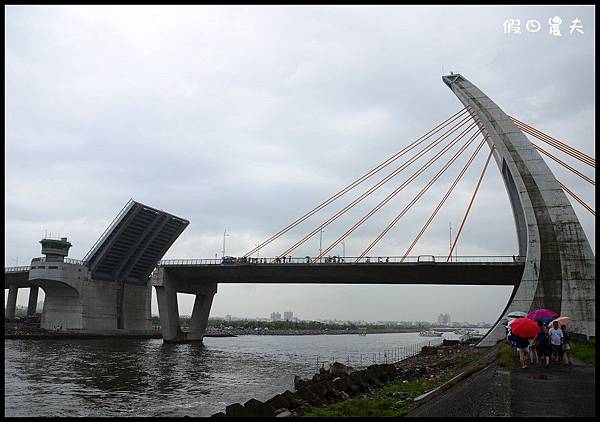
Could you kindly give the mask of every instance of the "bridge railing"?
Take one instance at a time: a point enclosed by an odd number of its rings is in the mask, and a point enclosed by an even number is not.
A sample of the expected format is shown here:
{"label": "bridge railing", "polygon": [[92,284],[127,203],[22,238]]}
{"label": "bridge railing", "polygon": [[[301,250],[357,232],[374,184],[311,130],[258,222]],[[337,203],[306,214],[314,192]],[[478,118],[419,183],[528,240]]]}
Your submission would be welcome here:
{"label": "bridge railing", "polygon": [[287,257],[263,258],[243,257],[239,258],[233,257],[226,257],[223,259],[176,259],[162,260],[158,262],[158,266],[185,266],[208,265],[251,264],[312,264],[316,265],[323,264],[370,264],[377,263],[381,264],[390,263],[470,263],[468,262],[477,263],[496,262],[503,263],[515,263],[524,262],[525,256],[454,256],[447,262],[448,256],[419,255],[421,256],[409,256],[405,257],[395,256],[356,257],[348,257],[330,256],[319,259],[315,257]]}
{"label": "bridge railing", "polygon": [[5,273],[16,272],[28,271],[30,270],[30,266],[28,265],[26,266],[21,266],[5,267]]}
{"label": "bridge railing", "polygon": [[[79,260],[65,257],[64,259],[64,263],[70,264],[81,265],[85,265],[83,260]],[[47,262],[46,257],[37,257],[32,259],[32,262]]]}

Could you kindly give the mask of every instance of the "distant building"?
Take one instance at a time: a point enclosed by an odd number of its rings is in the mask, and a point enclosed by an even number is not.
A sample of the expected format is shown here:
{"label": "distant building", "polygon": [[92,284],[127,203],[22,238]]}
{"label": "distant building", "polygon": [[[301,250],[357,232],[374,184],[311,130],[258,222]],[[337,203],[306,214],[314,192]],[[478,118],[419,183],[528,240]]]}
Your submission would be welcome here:
{"label": "distant building", "polygon": [[227,321],[231,321],[231,316],[232,315],[228,314],[225,316],[225,320]]}
{"label": "distant building", "polygon": [[437,319],[438,324],[441,325],[449,325],[451,321],[450,315],[446,313],[447,314],[440,314]]}
{"label": "distant building", "polygon": [[283,317],[284,320],[287,321],[291,321],[293,318],[293,312],[291,311],[285,311]]}
{"label": "distant building", "polygon": [[281,314],[278,312],[275,312],[271,313],[271,321],[281,321]]}

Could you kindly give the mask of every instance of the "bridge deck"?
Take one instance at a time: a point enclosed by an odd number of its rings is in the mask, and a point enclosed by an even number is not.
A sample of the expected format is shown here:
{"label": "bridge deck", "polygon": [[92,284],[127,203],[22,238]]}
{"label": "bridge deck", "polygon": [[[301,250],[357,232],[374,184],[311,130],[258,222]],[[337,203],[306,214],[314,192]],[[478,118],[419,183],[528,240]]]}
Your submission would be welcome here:
{"label": "bridge deck", "polygon": [[517,285],[521,279],[524,266],[523,262],[497,262],[475,263],[458,262],[440,263],[393,263],[335,263],[303,264],[299,263],[285,264],[281,263],[255,264],[241,263],[216,265],[212,264],[160,264],[167,274],[180,281],[201,283],[205,282],[228,283],[310,284],[429,284],[452,285]]}
{"label": "bridge deck", "polygon": [[9,286],[26,287],[30,287],[29,278],[29,266],[25,267],[21,267],[5,269],[5,289],[9,289]]}

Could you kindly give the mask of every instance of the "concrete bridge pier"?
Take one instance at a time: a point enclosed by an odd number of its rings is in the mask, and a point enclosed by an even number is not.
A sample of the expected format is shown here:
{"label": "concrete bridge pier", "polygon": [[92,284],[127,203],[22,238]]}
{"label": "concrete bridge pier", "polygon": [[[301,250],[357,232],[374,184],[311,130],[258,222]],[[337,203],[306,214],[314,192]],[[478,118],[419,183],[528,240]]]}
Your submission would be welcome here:
{"label": "concrete bridge pier", "polygon": [[214,283],[214,293],[209,290],[207,294],[196,294],[193,311],[191,318],[189,331],[186,337],[190,340],[201,341],[205,333],[208,321],[208,319],[214,296],[216,292],[216,283]]}
{"label": "concrete bridge pier", "polygon": [[28,304],[27,312],[27,316],[31,316],[35,314],[37,309],[37,302],[39,290],[39,286],[31,286],[30,289]]}
{"label": "concrete bridge pier", "polygon": [[[158,267],[152,276],[152,284],[156,290],[162,334],[164,342],[201,342],[204,336],[214,295],[217,291],[217,283],[211,282],[202,284],[183,281],[169,272],[166,268]],[[177,298],[177,293],[195,294],[194,306],[191,318],[189,332],[185,333],[181,329],[179,323],[179,314]]]}
{"label": "concrete bridge pier", "polygon": [[16,305],[17,298],[18,292],[18,287],[14,285],[10,285],[12,286],[9,286],[9,292],[7,304],[5,312],[5,318],[11,319],[15,319]]}

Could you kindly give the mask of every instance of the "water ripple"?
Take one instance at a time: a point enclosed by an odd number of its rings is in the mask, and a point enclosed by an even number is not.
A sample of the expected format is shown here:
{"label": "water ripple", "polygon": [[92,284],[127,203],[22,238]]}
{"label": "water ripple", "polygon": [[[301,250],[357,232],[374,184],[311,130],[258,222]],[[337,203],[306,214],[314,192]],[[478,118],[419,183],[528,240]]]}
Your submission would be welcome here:
{"label": "water ripple", "polygon": [[119,339],[59,341],[49,340],[5,340],[5,416],[208,416],[224,409],[226,405],[236,402],[243,403],[251,398],[264,400],[293,387],[293,375],[311,376],[317,368],[317,357],[345,362],[347,358],[356,359],[361,352],[366,362],[373,354],[421,341],[416,333],[397,333],[393,334],[298,336],[241,336],[233,338],[205,338],[204,345],[180,344],[164,344],[158,339],[141,340]]}

